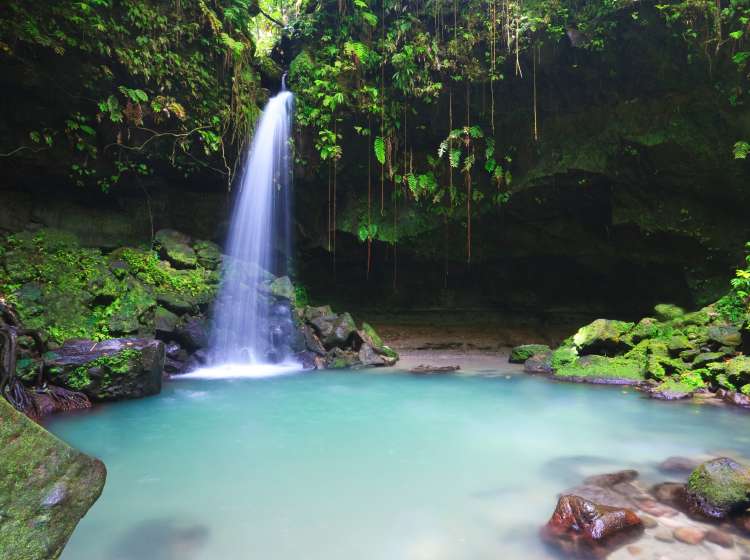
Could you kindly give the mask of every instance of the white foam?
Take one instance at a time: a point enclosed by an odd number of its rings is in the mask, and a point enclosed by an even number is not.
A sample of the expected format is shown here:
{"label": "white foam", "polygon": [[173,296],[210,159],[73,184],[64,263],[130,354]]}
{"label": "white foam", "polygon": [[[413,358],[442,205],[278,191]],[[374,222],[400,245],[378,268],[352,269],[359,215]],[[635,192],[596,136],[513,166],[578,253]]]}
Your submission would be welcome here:
{"label": "white foam", "polygon": [[295,362],[286,362],[278,364],[262,364],[232,363],[198,369],[192,372],[186,374],[173,376],[173,380],[184,379],[223,379],[246,378],[263,378],[287,375],[304,371],[301,365]]}

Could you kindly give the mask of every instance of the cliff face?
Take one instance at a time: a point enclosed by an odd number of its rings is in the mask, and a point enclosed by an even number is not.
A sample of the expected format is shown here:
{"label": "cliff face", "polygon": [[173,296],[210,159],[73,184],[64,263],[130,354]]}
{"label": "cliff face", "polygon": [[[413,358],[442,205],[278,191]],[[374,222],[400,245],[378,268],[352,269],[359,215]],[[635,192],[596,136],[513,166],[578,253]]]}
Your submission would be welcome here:
{"label": "cliff face", "polygon": [[[508,199],[498,205],[481,201],[471,208],[471,264],[467,263],[467,214],[460,204],[446,216],[410,194],[408,186],[385,179],[382,211],[379,166],[372,154],[372,138],[355,134],[353,125],[367,125],[348,112],[341,122],[343,158],[338,162],[335,213],[328,165],[316,156],[316,132],[301,127],[294,137],[299,161],[295,174],[299,279],[315,298],[348,306],[387,302],[397,307],[472,306],[547,312],[575,309],[637,317],[665,299],[691,308],[716,300],[735,267],[742,262],[742,248],[750,233],[745,213],[749,200],[747,161],[733,159],[732,147],[735,141],[750,138],[750,110],[735,98],[738,71],[727,57],[695,58],[654,9],[642,5],[637,19],[627,10],[615,15],[611,34],[601,50],[576,47],[567,38],[540,46],[533,64],[527,52],[520,57],[525,76],[516,76],[510,60],[504,69],[504,80],[494,82],[495,110],[490,112],[491,87],[485,75],[467,87],[446,82],[436,102],[411,106],[399,134],[400,148],[415,168],[423,169],[449,131],[449,113],[454,129],[470,122],[495,138],[497,156],[512,174],[503,189]],[[11,232],[43,226],[73,231],[85,246],[109,248],[149,241],[155,230],[174,228],[200,238],[222,242],[231,197],[225,177],[205,169],[186,178],[176,170],[155,162],[150,176],[124,181],[108,193],[71,185],[68,162],[45,152],[0,160],[5,180],[0,187],[0,231]],[[369,183],[371,220],[378,225],[367,273],[367,243],[359,240],[360,227],[367,223]],[[314,52],[317,46],[310,38],[284,42],[288,65],[299,52]],[[5,110],[2,126],[16,136],[25,121]],[[474,188],[493,193],[490,176],[482,171],[473,175]],[[336,243],[329,242],[329,216],[335,214]],[[453,179],[459,191],[465,188],[462,172],[456,168]],[[437,179],[446,184],[450,179],[444,166]],[[24,81],[25,92],[35,91],[33,82]],[[395,205],[390,194],[400,192]]]}

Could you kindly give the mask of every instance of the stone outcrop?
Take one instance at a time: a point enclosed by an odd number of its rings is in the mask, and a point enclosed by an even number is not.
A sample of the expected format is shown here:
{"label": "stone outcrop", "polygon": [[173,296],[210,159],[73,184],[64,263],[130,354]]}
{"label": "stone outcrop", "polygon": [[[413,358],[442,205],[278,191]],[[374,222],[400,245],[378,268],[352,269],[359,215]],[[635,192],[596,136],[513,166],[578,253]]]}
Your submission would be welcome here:
{"label": "stone outcrop", "polygon": [[710,518],[722,519],[734,513],[738,513],[750,506],[750,469],[727,457],[722,457],[704,463],[694,470],[689,477],[686,489],[686,497],[691,510]]}
{"label": "stone outcrop", "polygon": [[106,470],[102,462],[73,449],[12,408],[4,399],[0,398],[0,518],[0,558],[11,560],[53,560],[58,558],[77,524],[101,494],[106,479]]}

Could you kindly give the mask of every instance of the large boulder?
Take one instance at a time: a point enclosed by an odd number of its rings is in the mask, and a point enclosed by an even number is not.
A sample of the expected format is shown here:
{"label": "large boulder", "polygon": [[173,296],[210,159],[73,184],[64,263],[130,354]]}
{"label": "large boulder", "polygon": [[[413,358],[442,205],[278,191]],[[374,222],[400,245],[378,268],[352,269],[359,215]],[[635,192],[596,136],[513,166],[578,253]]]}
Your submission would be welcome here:
{"label": "large boulder", "polygon": [[689,477],[686,490],[686,497],[691,510],[711,518],[722,519],[733,513],[739,512],[750,506],[750,470],[731,459],[726,457],[721,457],[704,463],[694,470]]}
{"label": "large boulder", "polygon": [[94,401],[106,401],[137,398],[157,394],[161,391],[162,377],[165,361],[165,347],[161,341],[149,339],[123,338],[97,342],[89,340],[69,340],[58,350],[48,353],[45,357],[45,366],[51,381],[56,384],[83,393]]}
{"label": "large boulder", "polygon": [[73,449],[24,416],[0,397],[0,520],[0,558],[11,560],[53,560],[58,558],[77,524],[101,494],[106,479],[106,469],[102,462]]}
{"label": "large boulder", "polygon": [[639,536],[644,530],[643,523],[636,513],[629,509],[601,505],[574,495],[562,495],[559,500],[553,515],[541,532],[541,536],[545,542],[567,555],[586,558],[604,558],[614,549]]}
{"label": "large boulder", "polygon": [[312,320],[311,323],[315,328],[320,339],[324,346],[328,349],[336,347],[346,346],[357,329],[356,325],[352,317],[349,313],[344,313],[337,315],[323,315]]}
{"label": "large boulder", "polygon": [[634,327],[634,323],[604,319],[598,319],[587,325],[580,328],[573,337],[573,343],[581,355],[589,354],[608,355],[615,355],[630,348],[625,336]]}

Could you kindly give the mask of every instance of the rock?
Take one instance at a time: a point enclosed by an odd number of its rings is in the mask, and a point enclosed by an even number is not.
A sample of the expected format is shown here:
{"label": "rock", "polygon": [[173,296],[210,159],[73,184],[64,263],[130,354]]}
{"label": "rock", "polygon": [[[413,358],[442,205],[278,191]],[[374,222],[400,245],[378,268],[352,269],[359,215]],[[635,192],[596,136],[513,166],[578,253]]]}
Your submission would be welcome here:
{"label": "rock", "polygon": [[199,264],[204,267],[211,270],[217,269],[222,260],[222,255],[220,247],[211,241],[199,240],[192,244]]}
{"label": "rock", "polygon": [[677,356],[683,351],[692,349],[692,344],[686,336],[682,335],[674,335],[668,339],[667,344],[666,342],[668,352],[672,356]]}
{"label": "rock", "polygon": [[654,486],[651,490],[651,493],[658,501],[671,506],[680,507],[684,505],[685,501],[685,485],[680,483],[670,482],[664,482]]}
{"label": "rock", "polygon": [[657,502],[653,500],[639,500],[638,505],[639,509],[655,517],[663,518],[664,517],[673,517],[677,515],[678,511],[671,507]]}
{"label": "rock", "polygon": [[361,329],[365,336],[369,338],[370,344],[375,348],[379,348],[385,346],[384,342],[374,328],[368,322],[363,322],[362,325],[362,329]]}
{"label": "rock", "polygon": [[137,332],[147,321],[146,314],[156,306],[156,300],[150,291],[143,285],[139,282],[133,279],[129,279],[124,287],[124,291],[119,300],[119,304],[108,320],[108,328],[110,333],[117,335],[126,335]]}
{"label": "rock", "polygon": [[11,560],[53,560],[58,558],[77,524],[100,495],[106,478],[106,470],[102,462],[73,449],[15,410],[4,399],[0,398],[0,518],[0,558]]}
{"label": "rock", "polygon": [[373,348],[368,343],[363,343],[360,347],[358,353],[359,362],[360,362],[362,366],[368,367],[381,366],[385,365],[384,359],[381,355],[377,354]]}
{"label": "rock", "polygon": [[726,373],[736,386],[741,386],[750,381],[750,356],[741,355],[733,358],[726,363]]}
{"label": "rock", "polygon": [[678,306],[671,304],[657,304],[654,308],[655,315],[658,320],[664,322],[670,321],[676,319],[685,315],[685,310]]}
{"label": "rock", "polygon": [[725,548],[731,548],[735,545],[734,537],[730,534],[724,531],[714,528],[710,528],[705,534],[705,539],[708,541],[718,545]]}
{"label": "rock", "polygon": [[342,350],[341,348],[335,347],[327,353],[325,359],[325,364],[327,368],[336,369],[349,368],[354,367],[360,364],[359,359],[359,355],[355,352]]}
{"label": "rock", "polygon": [[205,321],[199,317],[191,317],[176,329],[175,336],[180,343],[186,348],[191,351],[195,351],[200,349],[207,348],[209,344],[209,337],[207,327]]}
{"label": "rock", "polygon": [[197,266],[198,260],[196,253],[190,245],[190,237],[174,230],[164,229],[159,231],[155,235],[155,240],[159,247],[160,255],[167,260],[176,268],[193,268]]}
{"label": "rock", "polygon": [[174,333],[175,333],[177,325],[179,321],[179,317],[164,307],[158,306],[154,313],[154,323],[156,335],[161,338],[171,338]]}
{"label": "rock", "polygon": [[305,342],[306,348],[312,352],[323,357],[326,353],[326,351],[316,334],[314,332],[312,328],[306,325],[302,325],[301,329]]}
{"label": "rock", "polygon": [[523,366],[524,372],[532,374],[551,374],[555,372],[552,366],[552,352],[550,351],[544,353],[536,354],[532,356],[525,361]]}
{"label": "rock", "polygon": [[410,373],[419,374],[433,374],[452,373],[461,369],[459,365],[443,366],[436,366],[421,364],[410,369]]}
{"label": "rock", "polygon": [[671,543],[675,541],[672,531],[664,527],[659,527],[653,534],[653,536],[656,540],[667,543]]}
{"label": "rock", "polygon": [[165,345],[160,341],[148,339],[124,338],[96,342],[88,340],[69,340],[60,348],[45,355],[45,367],[52,382],[72,390],[81,392],[94,401],[103,401],[138,398],[156,394],[161,391],[162,376],[165,360]]}
{"label": "rock", "polygon": [[722,394],[722,399],[726,402],[730,404],[744,408],[750,408],[750,396],[734,391],[724,391]]}
{"label": "rock", "polygon": [[356,324],[349,313],[343,313],[337,316],[321,316],[313,319],[309,322],[314,326],[321,341],[327,349],[338,347],[346,346],[353,334],[357,331]]}
{"label": "rock", "polygon": [[695,356],[692,364],[692,368],[695,369],[704,367],[709,363],[718,361],[725,357],[727,353],[721,352],[703,352]]}
{"label": "rock", "polygon": [[630,469],[629,470],[625,470],[591,476],[584,479],[583,483],[586,485],[593,485],[608,488],[621,483],[631,482],[636,479],[639,475],[638,471]]}
{"label": "rock", "polygon": [[626,497],[632,501],[648,500],[652,497],[644,493],[643,489],[631,482],[623,482],[612,485],[611,489],[616,492]]}
{"label": "rock", "polygon": [[[644,367],[639,360],[620,356],[612,358],[595,355],[588,355],[556,368],[554,379],[563,381],[580,382],[599,384],[630,385],[640,385],[644,380]],[[553,354],[553,367],[556,359]]]}
{"label": "rock", "polygon": [[647,391],[649,397],[656,399],[669,401],[686,399],[692,397],[695,390],[694,388],[671,380],[671,379],[656,385],[650,386]]}
{"label": "rock", "polygon": [[584,484],[566,490],[560,495],[573,495],[578,496],[592,502],[610,507],[621,508],[633,508],[634,504],[630,499],[612,490],[601,486]]}
{"label": "rock", "polygon": [[613,355],[628,349],[630,346],[625,339],[625,335],[633,328],[634,324],[620,321],[603,319],[598,319],[593,322],[579,329],[573,337],[573,343],[581,355],[589,354],[608,355]]}
{"label": "rock", "polygon": [[711,518],[721,519],[750,506],[750,470],[731,459],[726,457],[721,457],[704,463],[692,472],[688,480],[686,496],[691,510]]}
{"label": "rock", "polygon": [[288,300],[293,302],[295,299],[295,289],[291,281],[288,276],[285,276],[274,279],[269,286],[269,291],[274,297]]}
{"label": "rock", "polygon": [[565,495],[560,497],[553,515],[541,532],[543,540],[567,555],[592,558],[604,558],[612,550],[628,543],[643,532],[643,524],[633,510],[603,506],[574,495]]}
{"label": "rock", "polygon": [[669,474],[689,475],[690,473],[700,465],[700,461],[693,459],[684,457],[672,456],[663,461],[657,466],[658,470],[664,473]]}
{"label": "rock", "polygon": [[158,292],[156,295],[156,301],[165,308],[179,315],[192,312],[196,309],[197,303],[194,299],[184,294],[178,294],[170,292]]}
{"label": "rock", "polygon": [[652,517],[648,515],[640,515],[641,520],[645,528],[649,529],[651,528],[655,528],[658,526],[658,522]]}
{"label": "rock", "polygon": [[698,545],[705,539],[705,532],[695,527],[681,527],[674,530],[673,533],[674,538],[679,541],[691,545]]}
{"label": "rock", "polygon": [[742,345],[742,336],[739,328],[735,326],[729,325],[723,326],[719,325],[708,327],[707,332],[709,340],[714,342],[720,346],[735,347]]}
{"label": "rock", "polygon": [[509,362],[521,364],[536,354],[543,354],[551,351],[549,346],[541,344],[524,344],[526,345],[515,346],[511,351]]}

